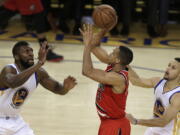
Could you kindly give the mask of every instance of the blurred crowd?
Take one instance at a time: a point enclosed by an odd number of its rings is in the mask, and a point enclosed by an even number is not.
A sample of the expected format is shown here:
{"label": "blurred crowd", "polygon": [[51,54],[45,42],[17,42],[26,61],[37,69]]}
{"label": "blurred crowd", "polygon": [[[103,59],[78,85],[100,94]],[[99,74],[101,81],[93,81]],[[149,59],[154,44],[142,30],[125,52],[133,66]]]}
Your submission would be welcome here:
{"label": "blurred crowd", "polygon": [[93,10],[97,5],[104,4],[108,4],[114,7],[117,12],[118,18],[118,24],[109,32],[112,36],[116,35],[120,35],[127,36],[130,34],[132,23],[139,21],[145,23],[148,35],[153,38],[160,37],[158,36],[164,37],[168,35],[168,30],[167,23],[172,19],[175,23],[179,21],[177,16],[180,16],[180,0],[3,0],[3,3],[1,0],[0,13],[0,30],[4,30],[8,25],[9,20],[16,14],[20,14],[25,25],[27,30],[30,31],[34,30],[37,32],[38,38],[40,42],[46,39],[43,33],[46,31],[51,30],[55,32],[59,31],[59,30],[66,34],[80,35],[78,28],[81,27],[82,22],[93,23],[91,16]]}

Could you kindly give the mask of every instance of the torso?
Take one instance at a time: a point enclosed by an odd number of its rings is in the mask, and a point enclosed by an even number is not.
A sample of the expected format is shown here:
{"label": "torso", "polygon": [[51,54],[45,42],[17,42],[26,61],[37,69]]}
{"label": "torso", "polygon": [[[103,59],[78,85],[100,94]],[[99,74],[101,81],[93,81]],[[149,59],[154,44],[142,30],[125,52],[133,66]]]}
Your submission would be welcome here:
{"label": "torso", "polygon": [[[29,77],[29,78],[24,84],[16,88],[2,88],[1,86],[0,95],[0,116],[14,116],[19,115],[21,107],[22,107],[24,103],[27,99],[30,96],[37,86],[37,77],[36,72]],[[19,73],[19,72],[14,64],[11,64],[7,66],[12,66],[17,72],[18,75]]]}
{"label": "torso", "polygon": [[[113,93],[113,86],[104,84],[99,84],[99,87],[97,91],[96,99],[96,103],[97,111],[101,119],[105,119],[109,118],[116,119],[120,119],[124,117],[125,115],[126,101],[128,93],[128,72],[124,70],[120,71],[119,70],[119,74],[123,76],[124,76],[125,80],[125,88],[122,93],[118,94],[117,95],[114,91]],[[110,65],[106,70],[106,72],[110,72],[112,69],[112,67]]]}
{"label": "torso", "polygon": [[[172,98],[174,94],[179,93],[180,93],[180,86],[176,87],[175,88],[170,90],[164,89],[165,83],[166,85],[166,80],[162,79],[157,85],[155,88],[155,96],[154,113],[154,117],[158,117],[162,116],[167,108],[171,103],[171,98]],[[169,131],[170,132],[174,131],[176,126],[180,122],[180,113],[178,113],[177,117],[168,124],[163,128],[156,128],[154,129],[160,130],[160,129]]]}

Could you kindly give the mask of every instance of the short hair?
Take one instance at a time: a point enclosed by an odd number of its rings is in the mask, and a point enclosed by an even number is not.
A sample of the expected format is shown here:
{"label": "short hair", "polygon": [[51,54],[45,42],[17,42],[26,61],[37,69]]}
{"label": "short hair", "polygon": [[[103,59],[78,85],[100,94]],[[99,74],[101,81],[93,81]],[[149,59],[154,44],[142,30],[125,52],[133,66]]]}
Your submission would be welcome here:
{"label": "short hair", "polygon": [[178,62],[180,62],[180,57],[177,57],[173,59],[176,60]]}
{"label": "short hair", "polygon": [[18,41],[14,46],[12,50],[12,52],[13,56],[17,55],[20,49],[20,47],[24,46],[28,46],[29,45],[28,42],[24,41]]}
{"label": "short hair", "polygon": [[119,55],[120,59],[120,63],[125,66],[131,63],[133,59],[133,54],[132,50],[125,46],[120,46],[119,48],[120,52]]}

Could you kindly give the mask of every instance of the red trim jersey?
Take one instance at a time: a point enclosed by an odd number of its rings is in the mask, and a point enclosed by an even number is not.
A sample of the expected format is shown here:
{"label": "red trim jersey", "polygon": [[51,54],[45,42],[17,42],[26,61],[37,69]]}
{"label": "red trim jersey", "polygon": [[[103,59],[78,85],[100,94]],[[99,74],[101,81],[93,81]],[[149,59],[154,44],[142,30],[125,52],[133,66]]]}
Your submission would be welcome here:
{"label": "red trim jersey", "polygon": [[10,10],[14,10],[13,11],[17,10],[21,13],[19,14],[26,15],[30,15],[42,12],[44,10],[43,8],[43,4],[42,6],[41,0],[8,0],[4,3],[4,7]]}
{"label": "red trim jersey", "polygon": [[[114,93],[112,89],[112,85],[100,84],[99,85],[97,92],[96,99],[96,104],[98,115],[99,115],[101,120],[109,118],[112,119],[120,119],[124,117],[125,117],[126,100],[127,100],[129,82],[128,79],[128,72],[126,70],[122,70],[118,72],[120,73],[119,74],[124,76],[125,80],[126,80],[125,91],[123,93],[119,94]],[[112,70],[112,66],[111,65],[107,67],[106,72],[110,72]]]}

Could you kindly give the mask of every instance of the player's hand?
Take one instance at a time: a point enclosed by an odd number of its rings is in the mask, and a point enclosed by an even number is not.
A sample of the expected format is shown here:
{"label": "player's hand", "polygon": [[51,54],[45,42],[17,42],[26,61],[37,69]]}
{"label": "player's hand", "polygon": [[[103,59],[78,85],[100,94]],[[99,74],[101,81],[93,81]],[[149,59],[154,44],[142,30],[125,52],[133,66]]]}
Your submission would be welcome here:
{"label": "player's hand", "polygon": [[105,28],[100,30],[99,32],[94,32],[93,30],[93,26],[89,24],[85,25],[84,23],[83,28],[84,29],[79,29],[83,37],[84,44],[86,45],[90,45],[91,47],[92,48],[93,48],[100,45],[101,44],[101,40],[105,35],[107,33],[108,29]]}
{"label": "player's hand", "polygon": [[93,37],[93,33],[94,35],[93,30],[93,26],[90,24],[84,24],[83,27],[83,29],[79,29],[83,37],[83,41],[86,47],[92,48],[93,46],[92,47],[93,43],[92,45]]}
{"label": "player's hand", "polygon": [[48,43],[49,42],[45,41],[41,44],[41,46],[38,53],[38,59],[39,61],[38,62],[43,65],[45,63],[47,54],[48,52]]}
{"label": "player's hand", "polygon": [[94,34],[93,35],[92,46],[97,47],[95,46],[100,46],[102,38],[104,37],[108,30],[109,29],[107,29],[103,28],[105,29],[100,29],[100,31]]}
{"label": "player's hand", "polygon": [[137,119],[133,117],[134,116],[130,114],[126,114],[126,118],[130,121],[131,124],[136,125],[138,121],[137,120]]}
{"label": "player's hand", "polygon": [[75,87],[75,86],[77,83],[75,78],[70,76],[69,76],[65,79],[64,80],[63,85],[63,89],[66,91],[68,91]]}

